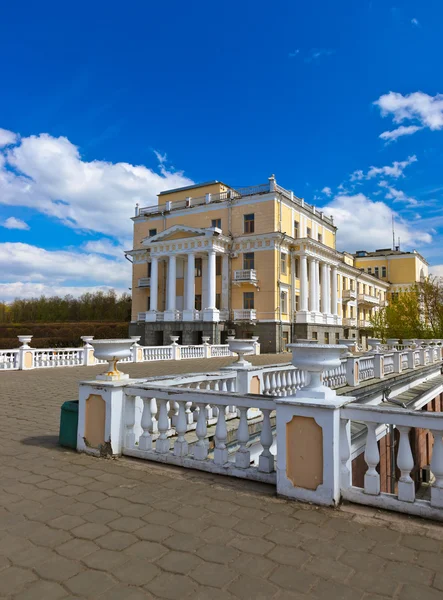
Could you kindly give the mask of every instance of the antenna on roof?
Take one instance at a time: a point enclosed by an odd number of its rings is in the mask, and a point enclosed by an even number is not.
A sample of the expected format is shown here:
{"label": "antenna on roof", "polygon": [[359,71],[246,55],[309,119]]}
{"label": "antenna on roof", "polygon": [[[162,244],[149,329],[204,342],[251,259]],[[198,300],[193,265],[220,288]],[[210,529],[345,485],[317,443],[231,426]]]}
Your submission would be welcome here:
{"label": "antenna on roof", "polygon": [[398,244],[396,248],[399,252],[400,250],[400,235],[398,238]]}
{"label": "antenna on roof", "polygon": [[393,244],[392,249],[395,250],[395,218],[393,213],[392,216],[392,228]]}

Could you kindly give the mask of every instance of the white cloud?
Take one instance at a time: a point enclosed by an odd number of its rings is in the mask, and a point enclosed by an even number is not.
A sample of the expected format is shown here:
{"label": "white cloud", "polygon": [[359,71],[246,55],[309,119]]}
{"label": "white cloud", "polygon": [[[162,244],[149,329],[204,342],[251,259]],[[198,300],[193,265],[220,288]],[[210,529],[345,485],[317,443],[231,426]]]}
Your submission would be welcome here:
{"label": "white cloud", "polygon": [[403,161],[395,161],[390,165],[379,167],[371,166],[366,174],[361,169],[353,172],[350,177],[350,182],[358,182],[364,180],[368,180],[380,175],[396,178],[405,177],[403,172],[406,167],[417,161],[417,157],[414,155],[409,157]]}
{"label": "white cloud", "polygon": [[394,200],[394,202],[401,202],[409,206],[418,206],[419,204],[418,200],[412,197],[408,196],[401,190],[399,190],[391,186],[385,181],[381,181],[378,186],[385,188],[386,190],[385,198]]}
{"label": "white cloud", "polygon": [[3,147],[15,144],[18,139],[18,135],[15,133],[5,129],[0,128],[0,148]]}
{"label": "white cloud", "polygon": [[22,220],[14,217],[8,217],[1,225],[5,228],[10,229],[29,230],[30,228],[28,224]]}
{"label": "white cloud", "polygon": [[293,58],[297,56],[300,52],[300,49],[298,49],[294,50],[295,51],[289,53],[289,57]]}
{"label": "white cloud", "polygon": [[83,161],[77,146],[64,137],[55,138],[47,134],[40,134],[21,139],[19,144],[0,153],[0,203],[12,206],[28,206],[40,212],[57,218],[69,227],[98,232],[120,238],[128,238],[132,231],[131,218],[136,202],[143,206],[157,204],[157,194],[162,190],[193,184],[182,172],[169,170],[161,163],[160,174],[144,166],[136,166],[126,163],[113,163],[101,161]]}
{"label": "white cloud", "polygon": [[396,129],[391,131],[386,131],[379,135],[379,138],[383,139],[388,143],[395,141],[400,137],[407,135],[410,135],[424,128],[423,127],[411,125],[412,126],[400,126]]}
{"label": "white cloud", "polygon": [[56,285],[47,283],[23,282],[19,281],[10,283],[0,283],[0,302],[10,302],[17,298],[33,298],[43,296],[61,296],[70,295],[77,297],[87,292],[106,291],[113,289],[120,295],[123,293],[130,293],[126,286],[122,288],[105,286],[70,286]]}
{"label": "white cloud", "polygon": [[96,254],[67,250],[48,250],[35,246],[23,243],[12,243],[8,242],[0,244],[0,281],[4,284],[11,282],[41,283],[45,285],[78,285],[78,282],[94,285],[101,285],[123,287],[129,287],[131,279],[131,264],[123,258],[119,260],[112,260]]}
{"label": "white cloud", "polygon": [[[382,95],[374,104],[379,107],[383,117],[387,116],[391,116],[394,123],[400,123],[410,121],[418,122],[419,126],[415,131],[409,130],[407,134],[412,134],[422,128],[426,127],[432,130],[439,130],[443,128],[443,94],[438,94],[431,96],[422,92],[416,92],[406,95],[404,95],[392,91],[387,94]],[[389,139],[389,135],[395,136],[396,129],[392,132],[383,132],[380,137],[384,136],[383,139]]]}
{"label": "white cloud", "polygon": [[332,191],[330,187],[326,186],[321,190],[323,194],[324,194],[329,197],[332,195]]}
{"label": "white cloud", "polygon": [[130,249],[132,246],[132,242],[128,241],[126,244],[120,245],[116,245],[112,243],[109,239],[104,238],[96,241],[88,241],[83,247],[83,251],[88,252],[109,256],[114,256],[120,258],[124,257],[124,250]]}
{"label": "white cloud", "polygon": [[318,60],[323,57],[330,56],[336,52],[332,49],[312,48],[307,55],[304,60],[307,63],[313,62]]}
{"label": "white cloud", "polygon": [[419,19],[413,18],[411,20],[411,24],[417,27],[421,26],[420,25],[419,21],[417,20]]}
{"label": "white cloud", "polygon": [[323,210],[327,214],[331,214],[334,218],[334,223],[338,227],[337,238],[337,245],[340,250],[355,251],[361,249],[372,250],[382,247],[390,247],[392,238],[392,215],[396,217],[396,235],[401,237],[402,248],[411,248],[432,242],[432,237],[427,231],[418,228],[417,223],[411,224],[395,214],[386,203],[379,201],[373,201],[362,193],[351,196],[341,195],[336,196]]}

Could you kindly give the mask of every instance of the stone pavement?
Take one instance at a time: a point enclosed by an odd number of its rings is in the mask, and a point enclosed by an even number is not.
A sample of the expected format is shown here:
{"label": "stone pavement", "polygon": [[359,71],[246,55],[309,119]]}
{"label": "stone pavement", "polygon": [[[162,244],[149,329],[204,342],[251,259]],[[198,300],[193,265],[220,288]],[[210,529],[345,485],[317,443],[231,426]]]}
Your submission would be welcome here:
{"label": "stone pavement", "polygon": [[[443,525],[351,505],[336,510],[318,508],[277,498],[271,486],[135,460],[95,458],[57,447],[58,422],[61,402],[75,398],[78,380],[94,376],[101,369],[80,367],[0,373],[0,598],[47,600],[78,598],[94,598],[106,600],[181,599],[370,600],[397,598],[401,600],[441,600],[443,596]],[[215,369],[229,361],[214,359],[124,366],[127,371],[136,376]],[[254,362],[269,360],[269,356],[254,357]]]}

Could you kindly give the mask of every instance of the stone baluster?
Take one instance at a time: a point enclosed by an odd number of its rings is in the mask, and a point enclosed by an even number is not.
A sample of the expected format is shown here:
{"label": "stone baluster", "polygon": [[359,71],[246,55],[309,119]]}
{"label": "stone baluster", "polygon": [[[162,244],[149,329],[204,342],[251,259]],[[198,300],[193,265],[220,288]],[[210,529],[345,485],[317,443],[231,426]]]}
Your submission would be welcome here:
{"label": "stone baluster", "polygon": [[431,470],[435,478],[435,480],[431,488],[431,505],[434,507],[443,508],[443,450],[442,431],[431,430],[434,439],[434,443],[432,453]]}
{"label": "stone baluster", "polygon": [[270,417],[270,409],[262,409],[263,417],[262,429],[260,437],[260,442],[263,448],[263,450],[259,457],[259,461],[258,470],[262,472],[269,473],[274,472],[274,457],[270,450],[273,442],[273,438]]}
{"label": "stone baluster", "polygon": [[194,420],[191,408],[192,408],[192,402],[187,402],[186,405],[186,420],[187,424],[191,424],[195,421]]}
{"label": "stone baluster", "polygon": [[160,399],[159,402],[160,406],[159,408],[158,429],[160,433],[159,437],[156,442],[156,452],[161,454],[165,454],[169,452],[170,448],[170,441],[167,436],[169,425],[167,402],[168,401],[164,399]]}
{"label": "stone baluster", "polygon": [[271,376],[271,381],[270,394],[274,396],[276,396],[276,386],[277,388],[276,379],[276,375],[274,371]]}
{"label": "stone baluster", "polygon": [[397,426],[400,433],[400,437],[397,460],[397,465],[401,472],[401,475],[398,484],[398,499],[407,502],[415,502],[415,486],[414,482],[410,476],[410,473],[414,466],[414,461],[410,445],[409,435],[410,427],[402,426]]}
{"label": "stone baluster", "polygon": [[237,468],[245,469],[250,466],[250,452],[247,448],[247,444],[249,440],[249,432],[247,418],[247,413],[248,409],[245,407],[239,407],[240,416],[240,420],[237,432],[237,440],[240,447],[236,454],[235,459],[235,464]]}
{"label": "stone baluster", "polygon": [[194,446],[194,459],[199,460],[206,460],[208,453],[208,448],[206,444],[207,425],[206,422],[206,408],[205,404],[198,404],[198,416],[196,428],[196,433],[198,440]]}
{"label": "stone baluster", "polygon": [[270,393],[270,378],[269,373],[265,373],[264,378],[264,392],[262,392],[266,395],[269,395]]}
{"label": "stone baluster", "polygon": [[282,371],[281,376],[281,396],[285,397],[286,395],[287,397],[287,383],[286,372],[284,371]]}
{"label": "stone baluster", "polygon": [[177,438],[174,444],[174,456],[185,457],[188,453],[188,443],[184,437],[187,431],[186,406],[186,402],[182,401],[178,402],[179,407],[176,428]]}
{"label": "stone baluster", "polygon": [[228,451],[226,447],[227,433],[225,414],[225,410],[219,410],[215,434],[214,463],[220,466],[222,466],[228,462]]}
{"label": "stone baluster", "polygon": [[135,396],[131,395],[126,395],[125,404],[126,420],[125,424],[126,428],[125,437],[125,442],[126,448],[131,449],[135,447],[135,433],[134,429],[135,425]]}
{"label": "stone baluster", "polygon": [[152,438],[150,432],[152,425],[152,417],[150,408],[150,404],[152,399],[147,398],[143,398],[143,408],[141,420],[141,425],[143,432],[139,439],[139,449],[145,451],[152,449]]}
{"label": "stone baluster", "polygon": [[376,470],[380,459],[376,435],[377,423],[366,423],[368,431],[364,456],[368,469],[364,477],[364,493],[371,495],[380,495],[380,477]]}
{"label": "stone baluster", "polygon": [[276,387],[275,394],[278,398],[281,394],[281,372],[279,371],[277,371],[276,376]]}
{"label": "stone baluster", "polygon": [[341,463],[340,472],[340,477],[341,487],[344,489],[348,489],[352,484],[352,474],[350,468],[351,449],[350,442],[350,421],[346,419],[340,419],[340,459]]}
{"label": "stone baluster", "polygon": [[157,402],[155,398],[151,398],[150,401],[151,424],[149,428],[150,433],[156,433],[158,430],[158,423],[156,417],[158,410],[157,406]]}

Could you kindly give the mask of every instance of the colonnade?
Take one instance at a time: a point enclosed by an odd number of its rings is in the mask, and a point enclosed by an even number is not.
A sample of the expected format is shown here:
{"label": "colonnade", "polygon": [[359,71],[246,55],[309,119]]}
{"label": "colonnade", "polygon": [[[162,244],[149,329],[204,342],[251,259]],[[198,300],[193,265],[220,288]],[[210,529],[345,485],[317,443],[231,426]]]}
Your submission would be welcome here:
{"label": "colonnade", "polygon": [[338,315],[337,267],[321,261],[314,257],[309,257],[304,253],[300,257],[300,310],[303,312],[309,312],[329,314],[336,316]]}

